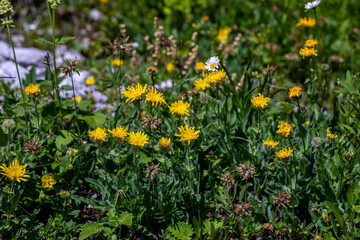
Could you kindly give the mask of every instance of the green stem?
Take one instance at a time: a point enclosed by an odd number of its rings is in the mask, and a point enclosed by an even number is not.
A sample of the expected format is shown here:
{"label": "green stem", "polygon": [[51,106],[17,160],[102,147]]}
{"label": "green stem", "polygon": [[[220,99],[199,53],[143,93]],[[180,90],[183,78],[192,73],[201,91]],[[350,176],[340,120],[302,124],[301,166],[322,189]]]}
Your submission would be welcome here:
{"label": "green stem", "polygon": [[19,72],[18,65],[15,52],[14,45],[12,39],[12,37],[9,25],[7,25],[8,34],[10,43],[12,48],[15,64],[18,78],[18,79],[20,86],[22,94],[22,98],[24,101],[25,94],[24,96],[24,91],[22,83]]}
{"label": "green stem", "polygon": [[53,57],[54,73],[53,71],[55,86],[55,94],[54,101],[56,102],[57,97],[58,93],[57,76],[56,58],[56,50],[55,33],[55,11],[53,8],[52,13],[52,27],[53,45]]}
{"label": "green stem", "polygon": [[75,114],[77,129],[78,133],[78,137],[80,140],[80,130],[78,120],[78,112],[77,103],[75,97],[74,83],[72,74],[70,74],[70,76],[72,84],[73,97],[75,109]]}

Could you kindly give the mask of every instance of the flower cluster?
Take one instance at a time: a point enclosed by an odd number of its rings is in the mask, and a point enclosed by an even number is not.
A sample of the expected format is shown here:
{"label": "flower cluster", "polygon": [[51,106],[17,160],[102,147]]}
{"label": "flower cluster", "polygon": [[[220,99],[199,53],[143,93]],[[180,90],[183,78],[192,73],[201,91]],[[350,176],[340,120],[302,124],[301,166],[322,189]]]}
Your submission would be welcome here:
{"label": "flower cluster", "polygon": [[301,18],[297,24],[296,26],[298,27],[299,26],[308,27],[312,27],[316,25],[316,22],[314,18],[313,20],[310,16],[307,20],[307,17],[303,17],[305,18]]}
{"label": "flower cluster", "polygon": [[108,134],[107,135],[106,130],[99,127],[94,130],[88,131],[89,137],[93,138],[96,141],[106,141],[106,138]]}
{"label": "flower cluster", "polygon": [[195,127],[190,127],[190,129],[186,123],[185,128],[182,126],[178,128],[180,132],[179,134],[175,134],[175,136],[180,137],[180,141],[187,142],[187,145],[190,145],[192,141],[197,139],[199,137],[200,131],[200,130],[195,131]]}
{"label": "flower cluster", "polygon": [[45,188],[49,188],[49,189],[53,187],[56,183],[56,181],[53,175],[44,175],[44,177],[43,175],[41,179],[42,183],[42,186]]}
{"label": "flower cluster", "polygon": [[186,102],[184,102],[181,100],[180,100],[176,102],[171,104],[170,109],[171,114],[184,115],[190,116],[189,111],[190,103]]}
{"label": "flower cluster", "polygon": [[125,97],[127,98],[126,102],[130,101],[131,102],[136,101],[134,100],[139,100],[143,97],[142,96],[146,91],[146,89],[147,85],[141,86],[140,84],[136,84],[138,85],[134,88],[133,86],[129,86],[127,91],[122,91],[121,94]]}
{"label": "flower cluster", "polygon": [[277,133],[282,134],[282,136],[286,138],[289,137],[290,133],[291,133],[292,129],[291,125],[289,123],[285,122],[285,123],[279,125],[278,128]]}
{"label": "flower cluster", "polygon": [[290,149],[290,147],[286,148],[284,148],[280,150],[275,153],[275,156],[282,159],[285,159],[290,157],[293,151],[293,149]]}
{"label": "flower cluster", "polygon": [[27,181],[26,177],[27,178],[31,176],[30,175],[28,175],[27,169],[26,171],[27,164],[23,165],[20,165],[18,160],[16,158],[15,161],[9,164],[11,165],[8,168],[4,163],[0,168],[2,172],[3,173],[0,173],[11,180],[15,180],[18,182],[23,181]]}
{"label": "flower cluster", "polygon": [[139,131],[135,132],[131,132],[128,137],[128,142],[129,144],[134,146],[135,147],[144,147],[144,145],[148,143],[149,138],[147,134],[143,132]]}
{"label": "flower cluster", "polygon": [[269,101],[270,101],[270,98],[267,98],[265,97],[260,93],[259,92],[257,97],[252,97],[251,102],[254,107],[258,109],[262,109],[266,107],[267,106]]}
{"label": "flower cluster", "polygon": [[264,145],[267,147],[269,147],[273,149],[280,143],[273,140],[262,140]]}
{"label": "flower cluster", "polygon": [[327,129],[327,137],[330,139],[334,139],[338,138],[338,135],[336,135],[332,133],[331,133],[329,129]]}
{"label": "flower cluster", "polygon": [[302,91],[301,87],[297,86],[295,87],[290,89],[288,94],[289,96],[289,98],[300,98],[302,94],[301,89]]}
{"label": "flower cluster", "polygon": [[145,102],[150,102],[152,105],[153,106],[157,107],[159,104],[160,106],[166,104],[163,94],[163,93],[158,92],[153,86],[150,91],[148,88],[148,94],[147,92]]}
{"label": "flower cluster", "polygon": [[32,96],[36,96],[40,91],[40,85],[36,84],[29,84],[24,90],[26,94]]}
{"label": "flower cluster", "polygon": [[116,128],[111,130],[111,131],[109,130],[107,131],[111,133],[114,138],[119,140],[121,141],[126,140],[124,139],[128,136],[128,132],[127,127],[125,127],[119,126],[121,127],[116,126]]}

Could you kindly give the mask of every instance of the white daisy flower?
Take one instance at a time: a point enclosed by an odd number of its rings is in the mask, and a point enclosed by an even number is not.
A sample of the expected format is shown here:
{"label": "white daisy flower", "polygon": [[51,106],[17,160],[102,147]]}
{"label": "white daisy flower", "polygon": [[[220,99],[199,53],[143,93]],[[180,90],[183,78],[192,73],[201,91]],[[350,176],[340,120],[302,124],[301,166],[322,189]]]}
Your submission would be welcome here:
{"label": "white daisy flower", "polygon": [[212,57],[206,61],[205,65],[205,69],[207,69],[209,71],[217,71],[219,63],[220,63],[220,61],[219,57],[215,56]]}
{"label": "white daisy flower", "polygon": [[320,4],[321,0],[314,0],[316,1],[309,2],[305,4],[305,12],[316,7]]}

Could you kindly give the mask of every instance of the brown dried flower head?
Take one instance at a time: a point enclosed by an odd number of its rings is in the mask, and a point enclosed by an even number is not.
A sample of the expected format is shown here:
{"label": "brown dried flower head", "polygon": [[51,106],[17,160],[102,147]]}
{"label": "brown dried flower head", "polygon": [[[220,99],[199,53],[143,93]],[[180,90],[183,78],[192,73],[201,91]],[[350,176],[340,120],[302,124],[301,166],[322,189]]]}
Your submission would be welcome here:
{"label": "brown dried flower head", "polygon": [[248,178],[253,178],[256,173],[255,170],[255,168],[252,168],[250,164],[247,162],[243,163],[245,164],[240,164],[239,166],[235,166],[235,168],[239,175],[243,177],[242,180],[248,180]]}
{"label": "brown dried flower head", "polygon": [[282,206],[282,207],[286,208],[286,203],[287,205],[290,201],[291,195],[288,195],[285,190],[281,192],[278,192],[277,196],[276,197],[272,197],[273,201],[274,200],[273,204],[278,204],[278,207]]}
{"label": "brown dried flower head", "polygon": [[230,187],[230,186],[235,184],[234,178],[233,177],[231,173],[227,171],[223,171],[225,172],[222,174],[220,179],[223,181],[223,186]]}
{"label": "brown dried flower head", "polygon": [[80,61],[76,59],[78,58],[76,56],[75,59],[71,61],[72,60],[68,60],[64,62],[66,63],[60,67],[60,71],[65,75],[70,76],[72,76],[74,72],[78,73],[80,76],[79,71],[79,69],[77,69],[77,65],[78,65]]}
{"label": "brown dried flower head", "polygon": [[234,212],[240,216],[240,217],[245,216],[246,216],[252,213],[251,208],[252,210],[252,205],[250,203],[246,203],[242,202],[241,204],[234,204],[235,210]]}
{"label": "brown dried flower head", "polygon": [[39,146],[39,143],[36,138],[37,138],[35,135],[34,139],[29,138],[29,140],[28,141],[23,143],[23,148],[22,146],[23,152],[25,152],[33,154],[38,153],[41,148],[41,146]]}
{"label": "brown dried flower head", "polygon": [[154,178],[154,177],[158,172],[159,171],[160,171],[159,165],[161,164],[159,163],[155,165],[153,162],[151,166],[149,165],[148,164],[148,169],[142,172],[146,173],[146,177],[145,175],[146,178],[150,177],[152,181]]}
{"label": "brown dried flower head", "polygon": [[128,52],[132,51],[132,43],[127,43],[128,39],[129,41],[129,36],[128,36],[124,38],[120,38],[119,42],[115,40],[114,41],[112,45],[113,51],[114,49],[114,54],[119,53],[117,52],[124,53],[130,53]]}
{"label": "brown dried flower head", "polygon": [[156,115],[153,117],[151,117],[151,116],[147,118],[144,118],[142,122],[143,126],[143,128],[150,128],[153,132],[153,130],[157,129],[162,122],[162,120]]}

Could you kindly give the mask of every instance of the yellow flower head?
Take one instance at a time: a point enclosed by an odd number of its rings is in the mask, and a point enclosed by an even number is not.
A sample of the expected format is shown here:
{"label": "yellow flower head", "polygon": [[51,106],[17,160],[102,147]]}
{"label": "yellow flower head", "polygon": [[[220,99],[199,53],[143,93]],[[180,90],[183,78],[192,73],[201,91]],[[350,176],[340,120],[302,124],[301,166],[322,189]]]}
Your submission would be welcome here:
{"label": "yellow flower head", "polygon": [[166,66],[166,70],[169,72],[171,72],[174,68],[175,67],[173,63],[171,62],[169,62]]}
{"label": "yellow flower head", "polygon": [[149,138],[148,135],[143,132],[139,131],[135,132],[131,132],[128,137],[128,143],[136,147],[144,147],[145,144],[148,143]]}
{"label": "yellow flower head", "polygon": [[41,179],[42,183],[42,186],[45,188],[49,188],[49,189],[53,187],[56,183],[56,181],[54,177],[52,176],[54,175],[44,175],[44,177],[43,175]]}
{"label": "yellow flower head", "polygon": [[74,100],[78,102],[79,104],[82,100],[82,97],[76,97],[74,98],[73,96],[72,100]]}
{"label": "yellow flower head", "polygon": [[163,137],[159,139],[159,145],[162,150],[165,150],[169,148],[171,144],[171,140],[172,139]]}
{"label": "yellow flower head", "polygon": [[28,174],[26,169],[27,165],[28,164],[23,165],[19,165],[19,163],[17,159],[15,159],[15,161],[11,163],[9,167],[7,167],[4,163],[1,167],[0,165],[0,168],[2,172],[1,174],[5,176],[11,180],[15,180],[19,182],[22,181],[27,181],[26,177],[30,177]]}
{"label": "yellow flower head", "polygon": [[202,21],[207,22],[210,20],[209,16],[208,15],[204,15],[203,17],[202,15]]}
{"label": "yellow flower head", "polygon": [[111,0],[100,0],[101,3],[107,3]]}
{"label": "yellow flower head", "polygon": [[85,81],[86,86],[87,85],[91,85],[95,84],[95,78],[93,77],[89,77],[91,78],[87,78]]}
{"label": "yellow flower head", "polygon": [[179,134],[175,134],[175,136],[180,137],[180,141],[187,142],[188,145],[190,145],[192,141],[197,139],[199,136],[200,130],[195,131],[195,127],[191,127],[189,128],[187,124],[185,127],[185,128],[182,126],[178,128],[180,132]]}
{"label": "yellow flower head", "polygon": [[143,95],[146,91],[146,89],[147,85],[141,86],[140,84],[136,84],[138,85],[134,88],[133,86],[129,86],[127,91],[122,91],[121,94],[125,97],[127,98],[126,102],[130,101],[133,102],[135,100],[140,100],[142,97],[142,93]]}
{"label": "yellow flower head", "polygon": [[221,71],[217,71],[209,72],[205,77],[205,81],[211,84],[217,84],[221,82],[226,76],[226,72],[223,70],[219,70]]}
{"label": "yellow flower head", "polygon": [[106,141],[106,138],[108,134],[107,135],[106,130],[99,127],[98,128],[94,130],[88,131],[89,137],[93,138],[96,141]]}
{"label": "yellow flower head", "polygon": [[332,133],[331,133],[329,129],[327,129],[327,137],[330,139],[334,139],[338,138],[338,135],[336,135]]}
{"label": "yellow flower head", "polygon": [[197,72],[201,72],[205,73],[206,71],[205,67],[205,63],[203,62],[197,62],[196,64],[196,68]]}
{"label": "yellow flower head", "polygon": [[225,43],[226,43],[228,39],[228,35],[229,35],[232,29],[231,27],[226,27],[221,29],[220,29],[218,33],[217,40],[218,38],[218,41]]}
{"label": "yellow flower head", "polygon": [[274,148],[280,143],[273,140],[262,140],[264,145],[268,147],[270,147],[274,149]]}
{"label": "yellow flower head", "polygon": [[156,71],[155,67],[151,67],[147,68],[147,71],[146,72],[151,75],[155,74],[156,72]]}
{"label": "yellow flower head", "polygon": [[313,49],[315,48],[310,48],[306,47],[308,48],[301,48],[299,54],[304,58],[302,59],[307,58],[314,56],[318,56],[317,54],[318,50]]}
{"label": "yellow flower head", "polygon": [[29,84],[24,90],[27,95],[34,95],[36,96],[40,91],[40,85],[36,84]]}
{"label": "yellow flower head", "polygon": [[204,79],[201,78],[194,81],[195,90],[196,89],[198,91],[202,91],[206,90],[206,89],[211,87],[211,85]]}
{"label": "yellow flower head", "polygon": [[305,123],[308,127],[310,125],[310,121],[306,121]]}
{"label": "yellow flower head", "polygon": [[298,27],[300,26],[307,27],[311,27],[315,25],[316,25],[316,21],[310,17],[309,18],[308,20],[307,17],[303,17],[305,18],[301,18],[297,24],[296,26]]}
{"label": "yellow flower head", "polygon": [[127,135],[128,137],[128,134],[127,127],[121,127],[123,126],[118,127],[118,125],[116,128],[111,130],[111,131],[109,130],[107,131],[111,133],[113,137],[122,141],[124,140]]}
{"label": "yellow flower head", "polygon": [[300,98],[302,94],[301,89],[302,91],[301,87],[297,86],[295,87],[290,89],[288,95],[289,93],[289,98]]}
{"label": "yellow flower head", "polygon": [[115,67],[119,67],[119,66],[123,65],[123,60],[118,59],[114,59],[111,61],[111,65]]}
{"label": "yellow flower head", "polygon": [[282,124],[281,123],[278,127],[278,129],[277,133],[282,134],[283,137],[287,138],[290,134],[292,130],[292,128],[290,124],[286,122]]}
{"label": "yellow flower head", "polygon": [[149,92],[146,95],[146,96],[145,102],[149,102],[153,105],[151,106],[156,106],[166,104],[163,94],[164,93],[157,92],[157,91],[153,86],[150,91],[150,89],[146,90]]}
{"label": "yellow flower head", "polygon": [[184,115],[190,116],[189,111],[190,103],[184,102],[181,100],[180,100],[176,102],[171,104],[170,109],[171,114]]}
{"label": "yellow flower head", "polygon": [[310,39],[305,42],[305,46],[309,48],[314,48],[317,44],[318,46],[318,41],[314,39]]}
{"label": "yellow flower head", "polygon": [[284,148],[280,150],[275,153],[275,156],[282,159],[286,159],[286,158],[290,157],[293,151],[292,148],[291,150],[289,146],[288,148]]}
{"label": "yellow flower head", "polygon": [[270,101],[270,98],[266,98],[261,94],[259,92],[257,97],[252,97],[251,102],[254,107],[258,109],[262,109],[266,107],[267,106],[269,101]]}

